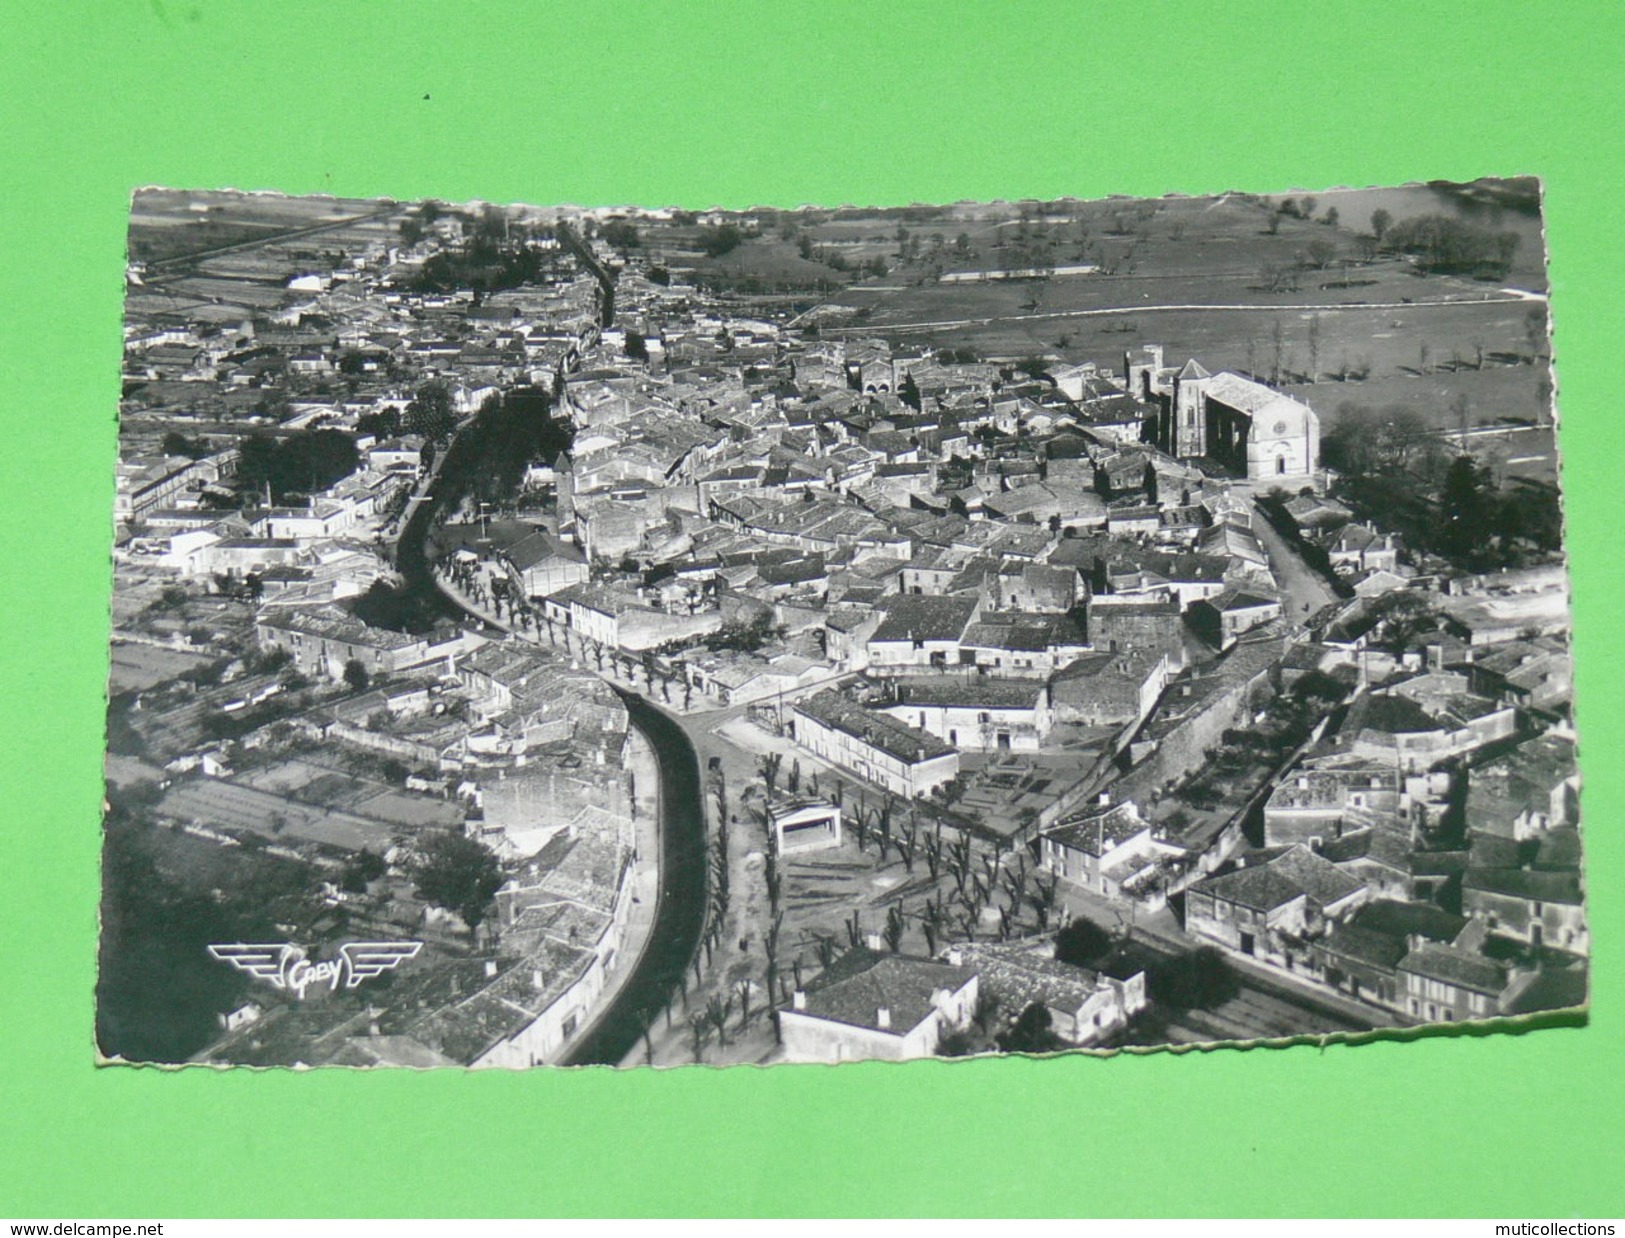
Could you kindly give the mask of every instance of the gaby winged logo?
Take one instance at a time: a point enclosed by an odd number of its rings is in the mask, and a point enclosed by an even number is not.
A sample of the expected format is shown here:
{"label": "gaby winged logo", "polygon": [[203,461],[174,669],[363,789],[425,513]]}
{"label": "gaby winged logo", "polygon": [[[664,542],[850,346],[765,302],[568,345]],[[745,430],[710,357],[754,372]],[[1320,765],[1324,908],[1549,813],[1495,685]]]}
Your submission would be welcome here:
{"label": "gaby winged logo", "polygon": [[338,991],[342,979],[344,989],[354,989],[366,980],[392,970],[418,954],[424,944],[419,941],[397,942],[349,942],[340,947],[336,958],[312,962],[303,947],[290,943],[230,943],[212,944],[207,947],[211,956],[302,999],[308,988],[325,984],[329,992]]}

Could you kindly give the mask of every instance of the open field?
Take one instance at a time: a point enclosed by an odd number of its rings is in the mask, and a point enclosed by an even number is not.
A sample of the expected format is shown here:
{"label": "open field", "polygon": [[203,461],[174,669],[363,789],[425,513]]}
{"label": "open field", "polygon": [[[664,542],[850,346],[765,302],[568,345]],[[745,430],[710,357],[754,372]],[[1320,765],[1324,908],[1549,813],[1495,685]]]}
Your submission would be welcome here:
{"label": "open field", "polygon": [[[1306,288],[1297,293],[1264,294],[1236,276],[1237,301],[1214,303],[1225,277],[1217,274],[1184,282],[1160,275],[941,285],[866,295],[856,286],[843,297],[849,304],[865,298],[875,306],[844,333],[888,336],[902,343],[964,349],[995,360],[1042,356],[1056,365],[1090,361],[1120,373],[1124,350],[1150,341],[1163,345],[1170,365],[1195,356],[1210,370],[1231,369],[1271,379],[1329,417],[1342,404],[1409,406],[1433,427],[1456,430],[1460,423],[1459,399],[1466,397],[1469,427],[1524,421],[1549,425],[1549,366],[1521,362],[1545,348],[1545,304],[1538,300],[1452,277],[1418,277],[1389,262],[1395,300],[1386,306],[1343,304],[1344,296]],[[1551,478],[1550,463],[1525,458],[1519,467],[1530,475]],[[1539,457],[1522,445],[1500,457]]]}
{"label": "open field", "polygon": [[142,261],[163,261],[227,246],[271,238],[280,233],[337,221],[378,210],[379,203],[366,200],[307,197],[299,198],[222,192],[218,194],[148,189],[137,192],[132,202],[129,235],[130,257]]}
{"label": "open field", "polygon": [[408,793],[390,786],[301,760],[290,760],[241,776],[240,783],[255,789],[290,797],[307,804],[345,811],[408,829],[455,828],[462,824],[463,814],[457,806],[447,801]]}
{"label": "open field", "polygon": [[1258,270],[1106,273],[996,281],[921,282],[907,268],[892,271],[882,282],[889,292],[870,284],[855,284],[840,300],[868,313],[863,325],[884,328],[928,327],[970,319],[1122,312],[1167,306],[1232,307],[1248,310],[1344,309],[1371,305],[1404,308],[1419,302],[1497,300],[1517,304],[1521,299],[1491,284],[1442,275],[1421,276],[1408,264],[1390,257],[1345,271],[1312,269],[1301,273],[1294,284],[1274,291],[1264,285]]}
{"label": "open field", "polygon": [[[1309,385],[1310,370],[1325,380],[1361,371],[1373,384],[1416,379],[1421,387],[1350,395],[1359,402],[1411,401],[1447,409],[1465,392],[1476,421],[1541,415],[1540,367],[1517,372],[1503,365],[1544,349],[1544,255],[1538,214],[1482,205],[1449,190],[1411,186],[1384,190],[1340,190],[1316,195],[1313,221],[1279,213],[1281,199],[1230,194],[1212,198],[1128,199],[945,209],[935,221],[903,225],[924,242],[921,256],[844,292],[838,300],[858,313],[839,333],[870,334],[967,350],[998,360],[1040,355],[1058,363],[1092,361],[1116,369],[1126,346],[1162,342],[1172,363],[1194,355],[1210,369],[1228,368]],[[1423,275],[1405,257],[1370,255],[1365,233],[1377,208],[1399,220],[1437,212],[1519,236],[1506,286],[1451,275]],[[943,271],[1017,267],[1036,256],[1044,264],[1096,263],[1101,273],[992,282],[939,283]],[[811,232],[894,233],[899,220],[891,216],[820,224]],[[1339,210],[1336,226],[1323,221],[1332,206]],[[1319,337],[1311,364],[1311,323]]]}
{"label": "open field", "polygon": [[256,279],[236,278],[211,278],[204,276],[180,278],[167,285],[179,293],[201,300],[223,302],[255,309],[266,309],[278,306],[289,297],[288,290],[279,283],[267,283]]}
{"label": "open field", "polygon": [[1442,371],[1419,375],[1401,370],[1378,374],[1362,382],[1323,381],[1317,384],[1287,383],[1282,388],[1311,405],[1323,416],[1323,428],[1329,427],[1343,404],[1350,403],[1375,408],[1402,406],[1415,411],[1429,426],[1454,432],[1462,423],[1456,403],[1464,395],[1468,402],[1468,426],[1504,425],[1513,420],[1550,425],[1549,411],[1541,388],[1546,372],[1545,366],[1488,366],[1481,372],[1468,367],[1458,372]]}
{"label": "open field", "polygon": [[140,644],[115,642],[111,650],[110,693],[114,695],[129,691],[142,691],[216,660],[217,655],[194,653]]}
{"label": "open field", "polygon": [[802,258],[794,245],[786,241],[766,237],[743,244],[729,253],[713,258],[702,256],[694,264],[694,274],[702,278],[708,275],[738,279],[753,277],[768,285],[813,286],[823,284],[838,288],[851,278],[849,273],[838,271],[822,263]]}
{"label": "open field", "polygon": [[235,782],[206,778],[180,782],[169,790],[156,808],[161,815],[185,822],[194,821],[209,828],[233,832],[247,832],[270,841],[309,842],[354,851],[367,848],[381,854],[400,830],[397,826],[349,812],[321,808]]}
{"label": "open field", "polygon": [[[640,244],[628,250],[627,257],[666,267],[684,280],[741,284],[754,280],[765,288],[818,289],[830,294],[851,282],[853,274],[801,256],[795,243],[771,232],[742,240],[736,248],[722,255],[708,256],[699,245],[703,228],[639,220]],[[864,255],[854,256],[842,253],[855,264]]]}
{"label": "open field", "polygon": [[242,280],[281,283],[290,276],[300,273],[303,265],[286,255],[275,252],[269,247],[246,250],[235,250],[204,259],[197,263],[196,270],[200,275],[220,280]]}
{"label": "open field", "polygon": [[[1282,370],[1308,375],[1310,321],[1319,331],[1318,369],[1324,381],[1333,377],[1346,359],[1352,365],[1367,360],[1371,379],[1411,373],[1420,368],[1422,345],[1428,346],[1429,378],[1453,378],[1475,373],[1478,342],[1483,343],[1487,360],[1483,376],[1505,377],[1509,369],[1494,363],[1527,351],[1527,316],[1538,304],[1513,300],[1456,302],[1382,309],[1354,306],[1317,309],[1278,305],[1227,309],[1208,306],[1174,309],[1136,308],[1079,315],[1046,314],[1038,318],[1009,301],[1019,297],[1018,285],[961,285],[953,293],[979,292],[989,313],[981,320],[931,330],[896,333],[900,340],[971,349],[985,356],[1014,358],[1035,353],[1063,363],[1090,361],[1117,370],[1125,350],[1150,341],[1164,345],[1170,361],[1195,355],[1211,370],[1231,368],[1267,373],[1272,364],[1274,324],[1282,326]],[[878,335],[894,334],[873,320],[860,324],[863,331]],[[1440,373],[1459,353],[1463,366],[1456,374]],[[1520,367],[1538,376],[1540,367]]]}
{"label": "open field", "polygon": [[[1421,185],[1383,189],[1326,191],[1314,195],[1313,221],[1281,213],[1279,208],[1290,195],[1263,197],[1236,193],[1197,198],[1115,199],[948,208],[939,222],[902,224],[929,243],[934,233],[943,232],[953,266],[998,266],[1000,253],[1025,242],[1046,251],[1053,263],[1097,260],[1105,268],[1143,276],[1202,277],[1229,273],[1256,276],[1265,264],[1289,262],[1317,239],[1332,243],[1334,261],[1359,256],[1359,234],[1371,232],[1371,213],[1382,208],[1396,221],[1429,214],[1444,214],[1519,236],[1508,281],[1537,293],[1546,289],[1540,218],[1531,211],[1480,206],[1462,194]],[[1332,207],[1339,213],[1336,225],[1323,222]],[[890,217],[883,221],[889,231],[900,221]]]}

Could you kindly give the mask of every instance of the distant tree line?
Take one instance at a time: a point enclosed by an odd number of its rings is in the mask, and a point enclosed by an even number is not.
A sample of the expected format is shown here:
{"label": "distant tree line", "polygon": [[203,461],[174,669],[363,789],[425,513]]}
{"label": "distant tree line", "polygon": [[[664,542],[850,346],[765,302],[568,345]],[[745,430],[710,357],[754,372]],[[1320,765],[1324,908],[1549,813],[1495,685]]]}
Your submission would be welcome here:
{"label": "distant tree line", "polygon": [[736,225],[727,223],[714,227],[708,227],[702,230],[699,237],[700,248],[708,256],[714,258],[722,256],[738,248],[744,239],[742,232]]}
{"label": "distant tree line", "polygon": [[1520,480],[1499,487],[1490,468],[1467,453],[1453,453],[1438,432],[1431,430],[1415,411],[1399,405],[1378,408],[1344,403],[1322,440],[1322,460],[1340,474],[1336,492],[1363,517],[1373,519],[1381,528],[1398,533],[1411,550],[1436,554],[1473,571],[1518,565],[1561,549],[1561,511],[1555,486]]}
{"label": "distant tree line", "polygon": [[1389,224],[1381,238],[1386,248],[1413,255],[1428,272],[1464,274],[1485,278],[1505,279],[1520,240],[1516,232],[1491,230],[1446,215],[1425,215]]}
{"label": "distant tree line", "polygon": [[637,228],[626,220],[614,220],[604,225],[600,234],[607,243],[624,255],[629,250],[639,246],[640,240]]}

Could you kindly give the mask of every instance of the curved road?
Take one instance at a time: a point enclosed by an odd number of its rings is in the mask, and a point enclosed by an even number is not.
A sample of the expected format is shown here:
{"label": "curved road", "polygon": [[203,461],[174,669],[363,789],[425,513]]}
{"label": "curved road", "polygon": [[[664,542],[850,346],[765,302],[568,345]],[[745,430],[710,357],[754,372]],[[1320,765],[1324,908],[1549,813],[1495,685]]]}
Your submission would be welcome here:
{"label": "curved road", "polygon": [[618,1064],[635,1048],[642,1033],[641,1014],[652,1016],[664,1008],[688,966],[703,929],[706,885],[706,832],[699,766],[692,744],[675,722],[637,695],[620,690],[632,720],[652,746],[660,766],[660,835],[658,899],[645,947],[619,992],[570,1052],[565,1065]]}
{"label": "curved road", "polygon": [[[656,906],[646,945],[617,994],[569,1054],[567,1065],[618,1064],[636,1045],[642,1031],[639,1014],[663,1009],[694,954],[703,928],[706,894],[706,834],[703,793],[697,755],[687,736],[673,720],[639,696],[617,689],[627,706],[630,722],[640,730],[657,757],[660,776],[660,841]],[[481,619],[437,586],[424,544],[447,489],[433,486],[404,522],[396,550],[396,565],[411,591],[431,600],[448,615]],[[449,462],[456,447],[455,437],[442,457]]]}

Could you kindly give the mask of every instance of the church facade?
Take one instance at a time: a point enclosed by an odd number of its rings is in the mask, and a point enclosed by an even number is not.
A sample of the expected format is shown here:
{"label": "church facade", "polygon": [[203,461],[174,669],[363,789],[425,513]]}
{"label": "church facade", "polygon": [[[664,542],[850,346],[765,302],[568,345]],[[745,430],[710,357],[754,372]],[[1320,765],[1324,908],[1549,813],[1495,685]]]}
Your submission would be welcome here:
{"label": "church facade", "polygon": [[1306,404],[1266,385],[1227,371],[1212,375],[1193,358],[1178,370],[1163,364],[1163,347],[1149,344],[1125,353],[1124,374],[1127,390],[1157,411],[1151,428],[1152,442],[1163,451],[1180,458],[1206,457],[1252,480],[1314,474],[1320,463],[1320,431],[1318,415]]}

